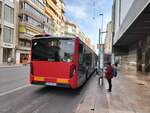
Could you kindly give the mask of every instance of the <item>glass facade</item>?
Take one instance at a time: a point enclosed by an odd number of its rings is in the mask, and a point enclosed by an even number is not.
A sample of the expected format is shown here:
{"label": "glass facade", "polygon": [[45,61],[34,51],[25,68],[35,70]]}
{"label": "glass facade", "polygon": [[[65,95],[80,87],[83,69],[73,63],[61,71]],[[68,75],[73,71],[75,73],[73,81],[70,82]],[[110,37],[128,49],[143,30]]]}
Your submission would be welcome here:
{"label": "glass facade", "polygon": [[12,43],[13,41],[13,34],[14,30],[13,29],[6,26],[4,26],[3,35],[3,39],[5,43]]}
{"label": "glass facade", "polygon": [[7,5],[5,5],[4,9],[5,7],[4,12],[4,20],[11,23],[14,23],[14,9],[10,7]]}

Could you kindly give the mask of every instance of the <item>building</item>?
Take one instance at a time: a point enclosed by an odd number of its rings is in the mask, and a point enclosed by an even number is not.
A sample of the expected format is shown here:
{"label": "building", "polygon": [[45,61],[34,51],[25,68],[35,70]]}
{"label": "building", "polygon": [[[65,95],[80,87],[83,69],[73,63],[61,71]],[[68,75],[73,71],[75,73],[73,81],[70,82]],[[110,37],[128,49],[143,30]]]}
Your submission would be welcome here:
{"label": "building", "polygon": [[85,32],[82,32],[80,28],[77,26],[76,31],[76,36],[80,37],[80,38],[84,43],[86,38],[86,37],[84,33]]}
{"label": "building", "polygon": [[64,32],[64,36],[69,37],[73,37],[77,36],[78,37],[84,42],[92,49],[95,51],[95,47],[96,46],[92,45],[91,40],[90,38],[85,36],[85,35],[80,29],[77,25],[76,27],[76,23],[75,25],[72,21],[67,20],[65,21]]}
{"label": "building", "polygon": [[79,37],[83,42],[85,42],[86,36],[85,35],[81,30],[74,22],[67,20],[65,20],[64,32],[64,36],[70,37],[75,36]]}
{"label": "building", "polygon": [[59,36],[63,36],[67,34],[64,34],[67,33],[64,28],[66,27],[67,29],[67,25],[68,23],[68,34],[70,31],[73,33],[67,35],[73,35],[73,34],[78,36],[82,39],[81,40],[85,41],[85,36],[84,34],[75,24],[68,22],[65,23],[65,15],[64,17],[65,9],[65,5],[63,1],[64,0],[0,0],[0,63],[4,63],[7,62],[8,58],[10,57],[14,59],[14,60],[17,64],[22,63],[27,59],[29,63],[30,59],[31,41],[34,35],[43,33],[47,33],[53,35]]}
{"label": "building", "polygon": [[91,49],[92,47],[92,43],[90,38],[88,37],[85,38],[85,42]]}
{"label": "building", "polygon": [[73,22],[66,20],[65,22],[64,31],[64,35],[68,37],[72,37],[76,36],[76,33],[77,27]]}
{"label": "building", "polygon": [[18,32],[19,30],[18,37],[18,44],[16,50],[16,63],[23,63],[24,59],[28,59],[29,61],[30,57],[31,41],[31,40],[34,35],[39,34],[43,32],[46,32],[51,33],[51,27],[52,29],[51,22],[52,22],[50,17],[47,16],[44,11],[45,6],[43,1],[41,0],[19,0],[18,3],[18,9],[19,9],[17,13],[18,15]]}
{"label": "building", "polygon": [[113,41],[114,51],[116,58],[118,58],[120,61],[122,68],[129,69],[135,71],[137,71],[150,72],[150,26],[150,0],[114,0],[113,3],[113,11],[112,15],[113,25],[113,36],[114,34]]}
{"label": "building", "polygon": [[64,22],[64,4],[62,0],[19,0],[18,2],[18,6],[19,12],[17,12],[18,14],[18,32],[19,30],[18,37],[18,44],[16,50],[16,63],[24,63],[24,59],[28,59],[29,62],[30,58],[31,40],[34,35],[39,34],[45,32],[49,34],[54,35],[60,36],[60,35],[64,34],[63,30]]}
{"label": "building", "polygon": [[64,17],[65,9],[65,5],[63,1],[64,0],[43,0],[46,5],[45,9],[45,13],[51,17],[52,17],[54,23],[54,27],[53,34],[57,36],[64,35],[64,29],[65,21],[64,23],[65,19],[65,15]]}
{"label": "building", "polygon": [[112,52],[112,22],[109,22],[107,25],[107,30],[105,31],[107,31],[105,39],[105,43],[104,45],[105,51],[104,49],[105,54],[110,54],[111,56]]}
{"label": "building", "polygon": [[15,58],[15,54],[16,40],[17,39],[16,32],[16,21],[17,23],[16,19],[17,15],[16,14],[17,9],[16,8],[16,0],[0,0],[0,64],[3,63],[7,62],[8,57]]}

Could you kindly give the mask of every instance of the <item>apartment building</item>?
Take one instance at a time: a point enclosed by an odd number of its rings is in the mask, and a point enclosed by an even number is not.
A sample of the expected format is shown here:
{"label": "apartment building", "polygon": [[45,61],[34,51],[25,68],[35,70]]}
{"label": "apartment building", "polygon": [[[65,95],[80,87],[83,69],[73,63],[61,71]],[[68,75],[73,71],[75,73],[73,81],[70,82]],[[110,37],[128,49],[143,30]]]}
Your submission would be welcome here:
{"label": "apartment building", "polygon": [[114,50],[116,58],[118,58],[120,61],[122,68],[129,69],[135,71],[150,72],[150,26],[150,0],[114,0],[113,3],[113,11],[112,15],[113,27],[113,36],[114,34],[113,40]]}
{"label": "apartment building", "polygon": [[16,32],[16,21],[17,23],[16,19],[17,15],[16,14],[17,9],[16,8],[16,0],[0,0],[0,64],[5,63],[6,63],[8,58],[11,57],[11,58],[15,58],[15,54],[16,40],[17,39]]}
{"label": "apartment building", "polygon": [[52,18],[54,22],[54,30],[53,34],[57,36],[64,35],[64,29],[65,21],[64,23],[65,18],[64,14],[65,12],[65,6],[63,0],[43,0],[46,5],[45,9],[45,13],[51,17],[52,17]]}
{"label": "apartment building", "polygon": [[64,32],[64,36],[71,37],[77,36],[76,35],[76,30],[77,26],[72,22],[67,20],[65,21]]}
{"label": "apartment building", "polygon": [[79,27],[74,24],[74,22],[67,20],[65,21],[64,32],[64,36],[69,37],[73,37],[77,36],[78,37],[84,42],[92,49],[95,51],[95,47],[96,46],[92,45],[91,40],[90,38],[85,36],[85,34],[81,31]]}
{"label": "apartment building", "polygon": [[51,33],[53,26],[52,28],[51,22],[52,24],[51,18],[44,13],[44,10],[45,6],[43,1],[41,0],[19,0],[17,4],[18,4],[18,6],[17,8],[19,9],[17,13],[18,15],[18,32],[19,30],[18,37],[18,44],[16,48],[16,63],[23,63],[24,59],[26,59],[30,60],[30,54],[31,44],[31,40],[34,35],[39,34],[43,32]]}
{"label": "apartment building", "polygon": [[19,0],[18,5],[19,12],[18,13],[18,27],[19,25],[18,32],[19,30],[18,37],[18,43],[16,53],[16,63],[23,63],[24,61],[24,59],[28,59],[28,62],[30,59],[30,51],[31,47],[30,43],[33,36],[37,34],[43,33],[43,32],[48,34],[60,36],[61,35],[64,33],[62,27],[63,29],[64,13],[64,4],[62,0]]}
{"label": "apartment building", "polygon": [[74,36],[78,36],[83,42],[85,42],[86,36],[85,35],[75,23],[71,21],[67,20],[65,20],[64,31],[64,36],[70,37]]}

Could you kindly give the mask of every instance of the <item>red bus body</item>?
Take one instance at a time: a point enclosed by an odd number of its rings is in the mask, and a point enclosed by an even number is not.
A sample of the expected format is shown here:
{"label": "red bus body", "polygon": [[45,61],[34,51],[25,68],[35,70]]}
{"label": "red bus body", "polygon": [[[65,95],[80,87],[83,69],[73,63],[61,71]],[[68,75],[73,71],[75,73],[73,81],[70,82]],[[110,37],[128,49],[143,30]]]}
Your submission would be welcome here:
{"label": "red bus body", "polygon": [[[95,59],[94,60],[94,64],[92,70],[91,68],[91,72],[86,72],[86,74],[82,75],[80,74],[80,70],[81,70],[79,65],[79,43],[81,42],[79,38],[77,37],[75,37],[74,40],[74,48],[73,61],[69,62],[64,62],[62,61],[58,62],[52,61],[54,62],[49,61],[37,60],[35,60],[31,58],[31,66],[30,80],[31,84],[36,84],[47,85],[61,87],[68,87],[74,89],[79,87],[86,81],[89,76],[94,70],[94,68],[96,63],[96,59]],[[96,56],[93,51],[92,55],[96,58]],[[34,50],[31,50],[31,56],[32,58],[32,51]],[[39,38],[44,40],[46,38]],[[48,38],[52,38],[50,37],[45,37]],[[55,38],[58,39],[58,37]],[[88,68],[87,71],[89,70]]]}

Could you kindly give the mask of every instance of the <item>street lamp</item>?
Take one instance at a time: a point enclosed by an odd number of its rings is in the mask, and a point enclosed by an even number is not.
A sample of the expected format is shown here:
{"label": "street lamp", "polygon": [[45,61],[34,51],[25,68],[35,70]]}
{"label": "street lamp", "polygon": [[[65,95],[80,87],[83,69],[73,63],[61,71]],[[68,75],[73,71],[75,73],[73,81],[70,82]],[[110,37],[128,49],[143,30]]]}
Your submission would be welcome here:
{"label": "street lamp", "polygon": [[101,17],[101,28],[100,37],[99,35],[100,40],[100,44],[102,44],[102,33],[101,32],[103,32],[103,14],[102,13],[98,15]]}
{"label": "street lamp", "polygon": [[103,62],[104,56],[104,48],[102,42],[102,37],[103,39],[102,34],[104,33],[103,30],[103,14],[99,14],[99,17],[100,15],[102,19],[100,20],[102,20],[101,23],[101,30],[99,27],[99,57],[98,62],[99,60],[98,64],[100,65],[98,65],[99,79],[99,84],[101,79],[101,85],[103,85],[103,70],[104,66]]}

